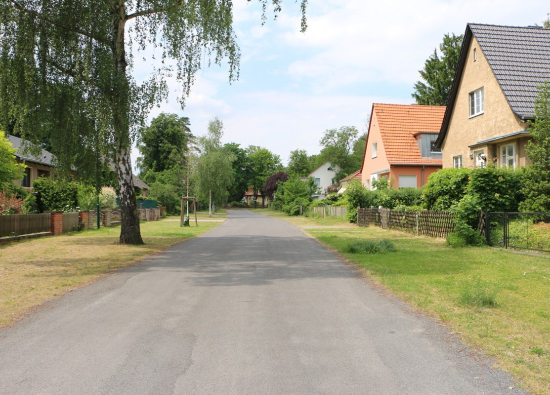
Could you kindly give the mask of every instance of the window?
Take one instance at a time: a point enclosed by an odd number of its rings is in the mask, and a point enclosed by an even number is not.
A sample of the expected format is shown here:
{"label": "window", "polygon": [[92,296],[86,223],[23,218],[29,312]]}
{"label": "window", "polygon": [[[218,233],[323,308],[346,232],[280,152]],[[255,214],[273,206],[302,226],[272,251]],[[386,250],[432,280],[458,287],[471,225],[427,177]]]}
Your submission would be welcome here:
{"label": "window", "polygon": [[474,151],[474,155],[475,165],[476,168],[484,168],[486,165],[486,157],[484,153],[484,150],[476,150],[478,151]]}
{"label": "window", "polygon": [[319,187],[321,185],[321,181],[320,178],[315,178],[315,186]]}
{"label": "window", "polygon": [[417,176],[415,175],[400,175],[399,178],[399,188],[417,188]]}
{"label": "window", "polygon": [[477,61],[477,48],[474,48],[473,53],[474,62]]}
{"label": "window", "polygon": [[437,148],[436,146],[436,142],[435,140],[430,142],[430,149],[431,153],[441,153],[441,148]]}
{"label": "window", "polygon": [[469,94],[470,106],[470,117],[476,116],[482,114],[484,111],[484,88],[480,88],[480,89],[474,91]]}
{"label": "window", "polygon": [[30,187],[31,170],[28,166],[24,171],[24,177],[21,182],[21,186],[24,187]]}
{"label": "window", "polygon": [[370,181],[370,189],[373,190],[374,190],[374,188],[373,183],[379,179],[379,174],[371,174]]}
{"label": "window", "polygon": [[48,171],[42,170],[38,170],[38,178],[42,177],[49,178],[50,176],[50,172]]}
{"label": "window", "polygon": [[377,142],[373,142],[375,143],[372,143],[372,158],[378,157],[377,156]]}
{"label": "window", "polygon": [[463,167],[462,162],[462,155],[457,156],[453,157],[453,167],[456,168],[461,168]]}
{"label": "window", "polygon": [[515,144],[510,144],[501,147],[501,163],[500,161],[501,166],[509,166],[507,167],[515,168],[516,163],[515,158]]}

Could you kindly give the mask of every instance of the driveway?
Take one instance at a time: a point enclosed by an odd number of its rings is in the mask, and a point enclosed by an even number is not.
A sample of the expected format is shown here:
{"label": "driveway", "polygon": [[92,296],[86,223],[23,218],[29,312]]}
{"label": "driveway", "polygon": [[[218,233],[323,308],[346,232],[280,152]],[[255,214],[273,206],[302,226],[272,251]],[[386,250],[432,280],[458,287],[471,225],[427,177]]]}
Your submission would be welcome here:
{"label": "driveway", "polygon": [[196,238],[188,240],[134,266],[120,271],[54,301],[16,325],[0,332],[0,394],[377,394],[458,394],[522,394],[506,374],[491,368],[491,364],[458,342],[434,321],[408,309],[406,305],[382,294],[374,287],[360,280],[352,268],[294,225],[247,211],[233,210],[222,225]]}

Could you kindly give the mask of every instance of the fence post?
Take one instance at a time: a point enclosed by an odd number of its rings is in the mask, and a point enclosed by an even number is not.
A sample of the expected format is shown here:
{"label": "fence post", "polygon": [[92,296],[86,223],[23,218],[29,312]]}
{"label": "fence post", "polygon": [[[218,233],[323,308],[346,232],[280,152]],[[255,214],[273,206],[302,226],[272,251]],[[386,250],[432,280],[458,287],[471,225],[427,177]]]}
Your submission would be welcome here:
{"label": "fence post", "polygon": [[490,247],[491,243],[491,238],[489,234],[491,227],[491,222],[489,222],[489,212],[488,210],[486,215],[485,213],[485,240]]}
{"label": "fence post", "polygon": [[55,212],[51,212],[51,232],[55,235],[59,235],[63,233],[63,212],[59,211]]}
{"label": "fence post", "polygon": [[416,236],[420,235],[419,234],[419,223],[418,212],[415,213],[416,230]]}
{"label": "fence post", "polygon": [[504,213],[502,216],[503,225],[502,230],[503,228],[504,240],[504,248],[508,248],[508,213]]}

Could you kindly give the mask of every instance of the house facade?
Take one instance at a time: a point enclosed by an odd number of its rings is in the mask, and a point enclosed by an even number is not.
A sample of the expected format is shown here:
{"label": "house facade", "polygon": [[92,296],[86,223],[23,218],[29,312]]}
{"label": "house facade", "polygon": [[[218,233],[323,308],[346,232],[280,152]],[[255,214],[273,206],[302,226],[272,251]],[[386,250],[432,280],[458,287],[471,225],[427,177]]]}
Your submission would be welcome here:
{"label": "house facade", "polygon": [[374,189],[373,182],[385,177],[395,188],[418,188],[426,183],[429,175],[442,167],[441,152],[435,145],[445,110],[445,106],[402,105],[374,103],[372,108],[370,121],[361,171],[362,184],[369,189]]}
{"label": "house facade", "polygon": [[476,168],[492,164],[499,167],[507,166],[514,168],[529,165],[530,161],[526,154],[525,147],[530,138],[527,122],[534,117],[534,103],[538,93],[538,88],[545,80],[550,82],[550,30],[534,27],[518,27],[469,24],[466,29],[457,71],[445,115],[436,145],[443,150],[443,168],[459,167]]}
{"label": "house facade", "polygon": [[316,185],[319,189],[320,193],[314,195],[314,200],[322,200],[326,194],[329,187],[337,183],[336,176],[337,172],[340,171],[340,167],[337,165],[333,165],[329,162],[325,162],[319,166],[305,177],[304,176],[304,180],[310,179],[310,177],[314,179]]}
{"label": "house facade", "polygon": [[25,150],[25,143],[18,137],[8,135],[8,140],[16,150],[15,155],[17,162],[26,165],[24,172],[24,178],[15,180],[13,181],[15,185],[20,186],[28,191],[32,191],[32,181],[36,180],[41,177],[51,177],[53,169],[52,163],[53,155],[48,151],[42,149],[38,156],[33,155]]}

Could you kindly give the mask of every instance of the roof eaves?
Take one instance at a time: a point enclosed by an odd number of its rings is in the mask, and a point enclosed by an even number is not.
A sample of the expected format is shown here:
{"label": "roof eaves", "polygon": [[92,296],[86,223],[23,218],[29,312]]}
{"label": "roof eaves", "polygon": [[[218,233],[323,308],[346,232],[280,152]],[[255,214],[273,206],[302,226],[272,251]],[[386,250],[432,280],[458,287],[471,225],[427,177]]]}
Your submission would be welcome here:
{"label": "roof eaves", "polygon": [[530,132],[526,130],[522,130],[499,136],[479,141],[471,145],[469,145],[469,147],[473,147],[485,144],[502,140],[513,137],[520,136],[526,136],[530,135]]}

